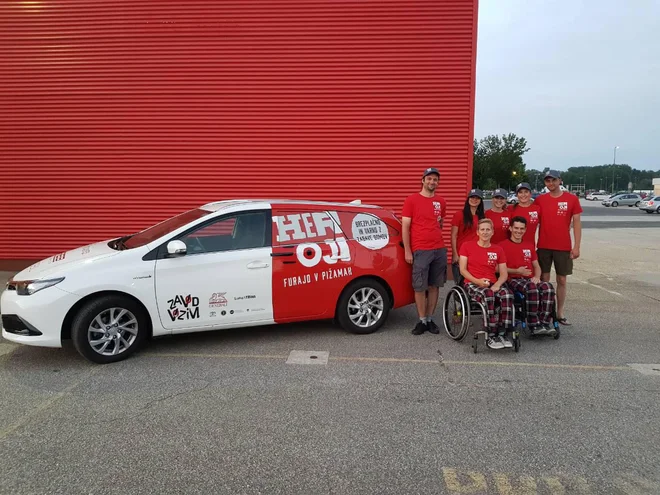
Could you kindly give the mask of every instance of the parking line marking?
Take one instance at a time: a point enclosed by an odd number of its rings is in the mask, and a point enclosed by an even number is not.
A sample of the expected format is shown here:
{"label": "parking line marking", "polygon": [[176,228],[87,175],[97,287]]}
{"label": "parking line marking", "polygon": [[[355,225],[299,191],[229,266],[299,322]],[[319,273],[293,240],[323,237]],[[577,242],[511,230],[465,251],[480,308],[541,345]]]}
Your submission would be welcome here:
{"label": "parking line marking", "polygon": [[63,398],[72,391],[79,386],[88,378],[100,371],[100,367],[98,367],[93,369],[80,379],[70,385],[60,392],[57,393],[50,398],[37,405],[34,409],[26,414],[18,421],[1,430],[0,431],[0,440],[2,440],[18,429],[24,426],[32,419],[40,413],[52,406]]}
{"label": "parking line marking", "polygon": [[[586,365],[520,362],[496,361],[461,361],[443,360],[442,363],[448,365],[483,366],[531,367],[599,371],[635,371],[627,366],[605,365]],[[234,354],[208,353],[153,353],[149,352],[143,354],[144,356],[176,358],[181,357],[195,358],[236,359],[280,359],[285,360],[289,357],[285,355]],[[400,358],[378,357],[371,357],[329,356],[328,361],[363,362],[389,363],[430,364],[439,364],[440,360],[434,359]]]}
{"label": "parking line marking", "polygon": [[576,279],[578,282],[587,285],[600,289],[608,293],[622,297],[624,296],[621,293],[614,291],[609,290],[599,285],[589,282],[577,279]]}

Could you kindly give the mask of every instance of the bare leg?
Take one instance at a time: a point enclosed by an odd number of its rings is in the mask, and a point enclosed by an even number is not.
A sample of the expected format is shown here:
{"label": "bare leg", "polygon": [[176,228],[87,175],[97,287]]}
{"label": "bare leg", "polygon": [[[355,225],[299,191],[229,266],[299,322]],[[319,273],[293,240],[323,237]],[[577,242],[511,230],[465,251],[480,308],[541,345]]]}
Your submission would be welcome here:
{"label": "bare leg", "polygon": [[[427,303],[426,290],[421,292],[415,292],[415,301],[418,314],[420,319],[426,317]],[[437,291],[436,293],[436,299],[437,297]],[[430,292],[430,287],[429,290]]]}
{"label": "bare leg", "polygon": [[566,297],[567,287],[567,277],[565,276],[557,275],[557,286],[556,290],[557,298],[557,318],[564,318],[564,305]]}
{"label": "bare leg", "polygon": [[550,273],[542,273],[541,278],[542,281],[545,282],[550,282]]}
{"label": "bare leg", "polygon": [[439,287],[429,286],[428,291],[428,297],[426,301],[426,306],[425,308],[426,312],[426,316],[430,317],[434,314],[437,304],[439,292]]}

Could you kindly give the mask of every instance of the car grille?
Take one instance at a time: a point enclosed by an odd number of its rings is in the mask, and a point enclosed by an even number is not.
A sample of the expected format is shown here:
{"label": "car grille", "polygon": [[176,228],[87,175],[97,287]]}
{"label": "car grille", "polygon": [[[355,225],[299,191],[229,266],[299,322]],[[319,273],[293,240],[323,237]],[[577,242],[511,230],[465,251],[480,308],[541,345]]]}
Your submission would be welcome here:
{"label": "car grille", "polygon": [[2,324],[3,328],[6,332],[18,335],[25,336],[37,336],[42,335],[42,333],[16,315],[2,315]]}

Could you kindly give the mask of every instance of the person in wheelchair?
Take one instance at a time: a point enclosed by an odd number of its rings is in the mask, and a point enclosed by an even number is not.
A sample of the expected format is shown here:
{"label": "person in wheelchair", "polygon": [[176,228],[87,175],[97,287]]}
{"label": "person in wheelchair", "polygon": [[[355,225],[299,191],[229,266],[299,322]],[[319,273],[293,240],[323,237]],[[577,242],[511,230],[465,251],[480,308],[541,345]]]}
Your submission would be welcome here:
{"label": "person in wheelchair", "polygon": [[541,282],[541,268],[538,262],[535,247],[533,242],[525,240],[524,236],[527,230],[527,220],[522,216],[514,216],[510,223],[510,238],[499,244],[504,251],[507,259],[508,273],[507,285],[514,294],[519,293],[523,295],[525,303],[527,323],[533,335],[552,335],[556,332],[552,325],[552,317],[555,298],[555,292],[553,286],[548,282]]}
{"label": "person in wheelchair", "polygon": [[488,331],[487,347],[494,349],[500,349],[514,347],[511,342],[506,336],[506,327],[513,327],[513,295],[506,285],[507,273],[506,256],[501,246],[492,244],[490,241],[494,233],[493,222],[489,219],[483,219],[478,222],[477,236],[479,241],[467,241],[461,247],[459,253],[459,266],[465,289],[471,299],[484,305],[487,313]]}

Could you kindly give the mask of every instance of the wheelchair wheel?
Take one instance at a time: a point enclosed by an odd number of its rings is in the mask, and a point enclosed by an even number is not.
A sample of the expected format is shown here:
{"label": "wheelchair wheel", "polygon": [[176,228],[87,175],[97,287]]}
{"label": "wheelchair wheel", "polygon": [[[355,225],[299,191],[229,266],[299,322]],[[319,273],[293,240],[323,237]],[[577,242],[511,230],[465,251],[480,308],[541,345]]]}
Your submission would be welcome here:
{"label": "wheelchair wheel", "polygon": [[552,337],[556,340],[558,340],[560,337],[561,331],[557,323],[554,324],[558,326],[555,327],[555,335]]}
{"label": "wheelchair wheel", "polygon": [[514,330],[512,333],[513,343],[513,347],[515,352],[519,352],[520,346],[520,336],[518,331]]}
{"label": "wheelchair wheel", "polygon": [[459,341],[465,337],[470,324],[470,303],[464,290],[459,286],[454,286],[449,291],[443,303],[443,320],[446,331],[450,338]]}

